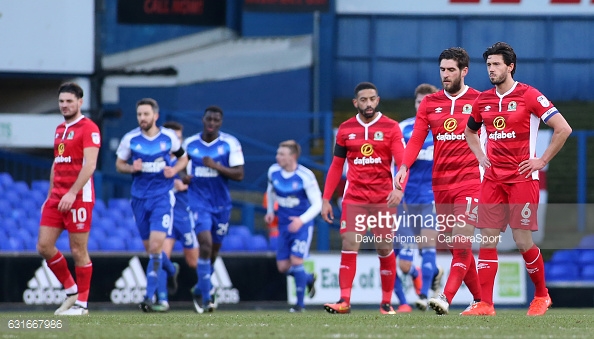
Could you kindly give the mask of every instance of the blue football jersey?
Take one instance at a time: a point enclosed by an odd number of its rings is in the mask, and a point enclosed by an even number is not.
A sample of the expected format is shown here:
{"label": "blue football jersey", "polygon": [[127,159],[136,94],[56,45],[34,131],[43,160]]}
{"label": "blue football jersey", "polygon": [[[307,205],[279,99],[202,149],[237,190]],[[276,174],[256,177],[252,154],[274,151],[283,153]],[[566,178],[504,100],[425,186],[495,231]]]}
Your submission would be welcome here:
{"label": "blue football jersey", "polygon": [[[291,223],[290,217],[303,215],[312,205],[307,194],[308,189],[312,195],[321,197],[321,193],[316,178],[312,171],[302,165],[298,165],[295,172],[290,172],[284,171],[279,164],[273,164],[268,171],[268,175],[269,185],[272,185],[274,197],[278,204],[277,214],[278,218],[279,231],[286,230],[287,226]],[[304,220],[304,224],[312,223],[313,218],[310,220]]]}
{"label": "blue football jersey", "polygon": [[139,127],[124,135],[116,152],[118,158],[126,161],[130,159],[134,162],[137,158],[142,160],[142,171],[138,172],[132,174],[133,179],[131,191],[131,195],[136,198],[149,198],[159,196],[165,196],[169,190],[173,189],[173,178],[166,178],[163,173],[163,169],[167,166],[172,166],[171,161],[170,153],[180,150],[180,142],[173,130],[161,127],[160,132],[156,136],[149,138],[141,133]]}
{"label": "blue football jersey", "polygon": [[244,157],[242,152],[241,145],[236,138],[226,133],[220,132],[218,138],[209,143],[205,142],[201,137],[201,133],[196,134],[184,140],[183,147],[189,156],[188,173],[193,176],[189,185],[188,194],[193,209],[210,211],[215,212],[224,209],[231,209],[231,199],[228,187],[228,178],[219,174],[217,170],[207,167],[203,165],[202,158],[206,156],[210,157],[215,161],[227,167],[234,167],[244,165]]}
{"label": "blue football jersey", "polygon": [[[431,203],[434,199],[432,188],[433,149],[434,149],[432,134],[430,130],[427,136],[416,160],[409,170],[408,175],[408,180],[404,197],[404,201],[409,204],[420,204]],[[411,117],[399,123],[406,143],[408,143],[412,134],[415,121],[415,117]]]}
{"label": "blue football jersey", "polygon": [[[175,194],[176,201],[174,209],[175,208],[175,213],[187,211],[187,209],[189,205],[189,200],[188,196],[187,191],[176,191]],[[177,157],[176,159],[173,155],[171,162],[171,166],[175,166],[177,162]],[[174,179],[181,179],[178,173],[174,177]]]}

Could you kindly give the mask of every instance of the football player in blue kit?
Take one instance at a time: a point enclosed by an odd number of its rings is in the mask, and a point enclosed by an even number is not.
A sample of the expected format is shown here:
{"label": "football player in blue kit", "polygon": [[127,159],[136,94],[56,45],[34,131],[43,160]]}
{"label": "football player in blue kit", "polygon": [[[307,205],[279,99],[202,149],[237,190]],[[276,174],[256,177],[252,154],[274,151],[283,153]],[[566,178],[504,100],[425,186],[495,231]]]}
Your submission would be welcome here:
{"label": "football player in blue kit", "polygon": [[[163,243],[167,235],[171,233],[175,200],[173,189],[174,176],[180,171],[185,168],[188,162],[188,158],[173,130],[160,127],[156,125],[159,115],[159,107],[157,102],[150,98],[143,98],[136,103],[137,118],[139,126],[126,134],[121,140],[117,152],[116,168],[118,172],[132,174],[131,204],[136,222],[141,238],[150,258],[146,271],[147,281],[146,295],[140,306],[144,312],[161,311],[167,311],[170,306],[166,303],[156,304],[152,301],[157,289],[160,271],[165,270],[170,277],[177,274],[175,267],[162,251]],[[174,154],[178,160],[176,164],[172,166],[170,154]]]}
{"label": "football player in blue kit", "polygon": [[321,212],[322,204],[321,192],[317,181],[312,171],[297,162],[301,151],[300,145],[293,140],[288,140],[280,143],[276,156],[277,163],[272,165],[268,171],[268,177],[267,196],[269,197],[265,222],[270,223],[275,218],[274,202],[279,203],[277,212],[278,220],[279,238],[277,250],[277,265],[279,272],[293,276],[295,281],[297,300],[297,304],[290,308],[290,312],[304,312],[304,296],[307,288],[310,299],[315,295],[315,275],[304,271],[303,261],[308,255],[309,249],[313,234],[314,218]]}
{"label": "football player in blue kit", "polygon": [[237,139],[231,135],[220,131],[223,120],[223,110],[217,106],[210,106],[205,109],[202,119],[203,125],[203,131],[187,138],[183,143],[183,148],[187,150],[190,163],[188,175],[183,178],[183,182],[188,185],[188,195],[190,206],[195,218],[195,231],[198,237],[199,247],[199,255],[197,269],[199,277],[198,282],[193,292],[193,299],[196,312],[201,313],[205,311],[213,312],[216,307],[214,297],[217,292],[211,293],[211,277],[213,266],[221,246],[223,238],[227,233],[232,205],[228,184],[229,180],[242,181],[244,176],[244,158],[241,145]]}

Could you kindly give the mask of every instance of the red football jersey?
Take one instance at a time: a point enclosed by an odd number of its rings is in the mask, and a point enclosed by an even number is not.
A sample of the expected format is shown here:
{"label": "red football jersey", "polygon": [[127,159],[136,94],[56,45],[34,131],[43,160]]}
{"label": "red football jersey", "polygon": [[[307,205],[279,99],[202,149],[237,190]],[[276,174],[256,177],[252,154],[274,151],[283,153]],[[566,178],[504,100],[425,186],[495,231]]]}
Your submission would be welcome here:
{"label": "red football jersey", "polygon": [[403,162],[409,169],[415,161],[426,137],[431,129],[434,143],[434,160],[432,180],[434,191],[448,190],[467,185],[480,185],[480,174],[478,161],[468,146],[464,133],[467,123],[472,111],[472,104],[480,92],[467,86],[465,90],[455,98],[451,96],[443,90],[426,96],[421,103],[418,109],[412,135],[406,147]]}
{"label": "red football jersey", "polygon": [[358,115],[345,121],[339,126],[336,139],[337,145],[345,147],[347,152],[346,159],[348,167],[347,174],[347,180],[343,197],[345,202],[377,204],[385,203],[388,195],[394,188],[394,162],[401,164],[404,151],[404,139],[400,128],[397,122],[379,113],[376,119],[367,124],[363,123]]}
{"label": "red football jersey", "polygon": [[538,180],[538,171],[533,172],[531,177],[525,178],[526,174],[519,174],[519,165],[522,161],[536,157],[536,139],[541,118],[545,122],[559,110],[542,94],[536,89],[528,85],[517,82],[508,92],[502,95],[497,94],[495,87],[480,94],[473,105],[472,114],[475,121],[484,125],[488,136],[486,154],[491,163],[491,167],[485,170],[485,177],[494,181],[510,183],[534,180]]}
{"label": "red football jersey", "polygon": [[[101,141],[99,129],[93,121],[83,116],[81,118],[69,124],[63,123],[56,128],[54,146],[54,161],[53,188],[50,197],[52,199],[60,199],[65,195],[75,182],[83,166],[84,154],[84,149],[88,147],[100,147]],[[81,200],[84,202],[94,202],[94,194],[93,179],[92,176],[89,180],[77,194],[77,200]]]}

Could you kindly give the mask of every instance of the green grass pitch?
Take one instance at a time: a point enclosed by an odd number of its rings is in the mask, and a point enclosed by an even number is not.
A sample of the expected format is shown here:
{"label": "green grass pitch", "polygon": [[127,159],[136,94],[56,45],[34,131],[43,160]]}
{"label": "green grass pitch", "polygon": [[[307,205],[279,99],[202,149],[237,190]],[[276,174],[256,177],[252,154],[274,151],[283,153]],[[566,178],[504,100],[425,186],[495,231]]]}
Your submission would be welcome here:
{"label": "green grass pitch", "polygon": [[[594,309],[551,309],[544,317],[527,317],[524,310],[499,310],[496,317],[460,317],[457,310],[446,316],[437,316],[433,312],[392,315],[381,315],[375,310],[356,310],[346,315],[333,315],[311,307],[304,314],[291,314],[285,311],[220,311],[210,314],[197,314],[190,311],[173,311],[162,314],[152,313],[148,314],[137,311],[94,311],[88,316],[64,318],[51,316],[51,312],[32,312],[26,313],[0,312],[0,338],[107,338],[111,339],[128,338],[300,338],[592,338],[594,325]],[[66,319],[68,328],[60,330],[7,330],[7,319]]]}

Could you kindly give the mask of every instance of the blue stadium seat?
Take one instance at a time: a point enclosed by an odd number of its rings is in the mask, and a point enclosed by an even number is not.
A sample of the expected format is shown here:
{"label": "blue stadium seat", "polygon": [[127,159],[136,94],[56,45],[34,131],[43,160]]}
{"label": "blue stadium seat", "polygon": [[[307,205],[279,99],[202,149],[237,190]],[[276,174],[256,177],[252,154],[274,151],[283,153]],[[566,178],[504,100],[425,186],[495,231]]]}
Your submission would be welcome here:
{"label": "blue stadium seat", "polygon": [[88,251],[92,251],[94,252],[99,251],[100,247],[99,248],[99,243],[97,240],[93,238],[89,238],[88,241]]}
{"label": "blue stadium seat", "polygon": [[135,231],[137,230],[137,226],[135,221],[134,218],[127,218],[119,220],[118,225],[119,227],[127,229],[131,231]]}
{"label": "blue stadium seat", "polygon": [[[70,245],[69,238],[66,236],[65,238],[61,236],[57,241],[56,243],[56,247],[62,252],[69,252],[70,250]],[[67,232],[63,232],[63,234],[65,233]]]}
{"label": "blue stadium seat", "polygon": [[129,199],[125,198],[111,198],[110,200],[109,198],[107,205],[108,209],[116,209],[122,211],[123,211],[128,208],[131,208],[130,201]]}
{"label": "blue stadium seat", "polygon": [[268,249],[268,242],[265,236],[261,235],[258,234],[251,237],[251,238],[247,244],[247,249],[250,251],[254,252],[267,251]]}
{"label": "blue stadium seat", "polygon": [[28,211],[20,207],[18,208],[14,208],[12,211],[11,215],[14,220],[20,222],[20,221],[28,218],[30,216],[29,215]]}
{"label": "blue stadium seat", "polygon": [[120,221],[120,220],[128,218],[127,217],[121,210],[117,209],[107,209],[104,213],[102,217],[104,218],[113,220],[116,224]]}
{"label": "blue stadium seat", "polygon": [[21,200],[21,198],[19,194],[13,191],[6,191],[4,195],[4,199],[8,201],[11,204],[12,208],[18,208],[20,204]]}
{"label": "blue stadium seat", "polygon": [[227,235],[223,240],[221,248],[222,253],[223,252],[230,252],[243,251],[245,250],[244,243],[244,242],[241,236],[231,235]]}
{"label": "blue stadium seat", "polygon": [[11,218],[7,218],[9,219],[5,219],[2,221],[2,225],[0,225],[6,232],[12,231],[19,228],[18,227],[17,221]]}
{"label": "blue stadium seat", "polygon": [[142,241],[139,237],[136,237],[132,238],[126,239],[126,242],[128,251],[141,252],[145,252],[145,249]]}
{"label": "blue stadium seat", "polygon": [[110,232],[114,231],[117,227],[115,221],[110,218],[102,218],[98,220],[95,226],[100,229],[102,229],[109,233]]}
{"label": "blue stadium seat", "polygon": [[38,233],[39,226],[39,222],[36,220],[32,218],[27,218],[21,222],[21,228],[28,230],[32,235],[37,235]]}
{"label": "blue stadium seat", "polygon": [[0,239],[0,250],[5,251],[22,251],[24,250],[24,246],[21,240],[17,238],[7,237],[9,238],[4,238]]}
{"label": "blue stadium seat", "polygon": [[24,250],[26,251],[33,252],[37,252],[37,247],[36,249],[37,242],[37,238],[36,236],[32,238],[30,238],[28,242],[24,242]]}
{"label": "blue stadium seat", "polygon": [[103,200],[99,199],[98,198],[95,202],[94,209],[93,208],[94,217],[96,216],[103,217],[107,209]]}
{"label": "blue stadium seat", "polygon": [[19,230],[18,228],[18,236],[24,241],[28,241],[33,238],[33,236],[28,230],[24,228],[20,228]]}
{"label": "blue stadium seat", "polygon": [[100,244],[100,249],[104,251],[126,251],[126,244],[124,240],[120,238],[116,237],[106,237]]}
{"label": "blue stadium seat", "polygon": [[583,266],[581,272],[580,276],[582,280],[593,281],[594,281],[594,264],[590,264],[590,265]]}
{"label": "blue stadium seat", "polygon": [[11,216],[12,206],[11,202],[5,199],[1,199],[0,197],[0,217],[6,217]]}
{"label": "blue stadium seat", "polygon": [[251,233],[249,228],[247,226],[241,225],[231,225],[228,230],[227,236],[232,235],[233,235],[242,237],[246,239],[250,239],[248,238],[251,237]]}
{"label": "blue stadium seat", "polygon": [[578,262],[579,255],[579,251],[577,250],[559,250],[555,252],[554,252],[551,258],[551,263],[569,263],[574,264]]}
{"label": "blue stadium seat", "polygon": [[5,188],[7,188],[12,185],[13,181],[13,179],[11,175],[9,173],[5,172],[0,172],[0,185],[4,187]]}
{"label": "blue stadium seat", "polygon": [[594,234],[589,234],[591,235],[584,236],[580,241],[578,248],[583,249],[594,249]]}
{"label": "blue stadium seat", "polygon": [[31,184],[31,190],[33,191],[37,191],[43,194],[47,195],[50,185],[50,184],[49,180],[33,180]]}
{"label": "blue stadium seat", "polygon": [[131,237],[132,236],[130,232],[130,230],[124,228],[118,227],[117,227],[110,231],[109,232],[110,236],[113,236],[118,237],[123,239],[127,239]]}
{"label": "blue stadium seat", "polygon": [[278,237],[270,237],[269,240],[269,250],[271,251],[275,251],[277,250],[279,241]]}
{"label": "blue stadium seat", "polygon": [[548,271],[545,271],[547,281],[574,281],[579,279],[579,269],[578,265],[571,263],[564,262],[562,263],[555,263],[551,262]]}
{"label": "blue stadium seat", "polygon": [[594,265],[594,250],[581,250],[579,254],[578,263],[583,266],[592,265]]}
{"label": "blue stadium seat", "polygon": [[47,195],[37,191],[32,191],[30,194],[29,199],[34,201],[37,208],[39,209],[41,206],[45,201],[47,197]]}
{"label": "blue stadium seat", "polygon": [[98,241],[98,242],[102,242],[106,237],[107,239],[107,234],[105,230],[98,228],[92,226],[91,228],[89,237],[94,239]]}
{"label": "blue stadium seat", "polygon": [[23,198],[28,198],[30,191],[28,184],[24,181],[17,181],[12,184],[12,190],[17,193]]}

